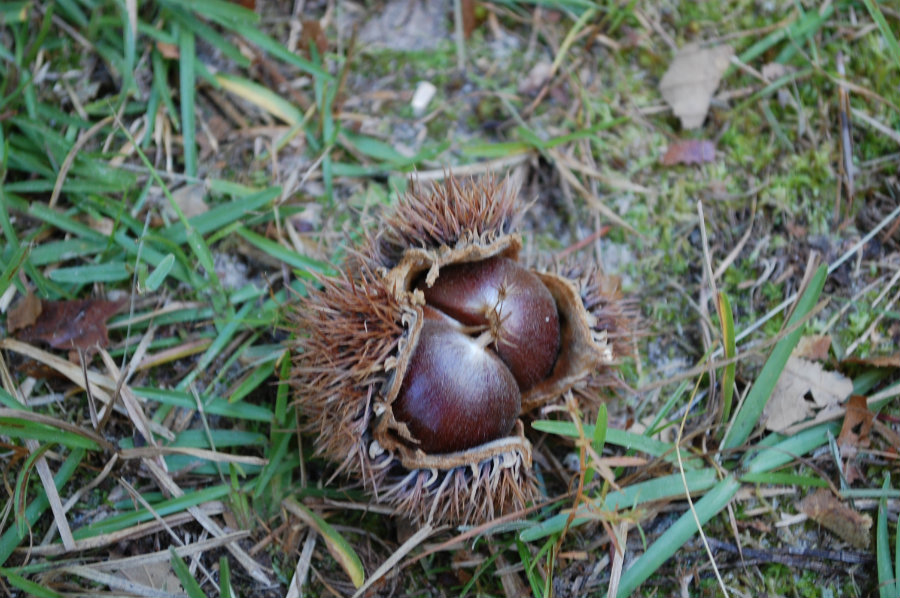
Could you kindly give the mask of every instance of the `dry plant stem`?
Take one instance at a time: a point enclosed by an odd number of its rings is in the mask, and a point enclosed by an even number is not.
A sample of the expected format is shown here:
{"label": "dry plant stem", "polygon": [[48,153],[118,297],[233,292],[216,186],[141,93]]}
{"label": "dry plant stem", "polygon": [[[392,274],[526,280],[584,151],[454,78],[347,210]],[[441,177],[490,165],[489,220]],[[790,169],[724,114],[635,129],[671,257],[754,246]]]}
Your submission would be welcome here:
{"label": "dry plant stem", "polygon": [[433,533],[445,530],[448,527],[444,526],[436,528],[429,523],[426,523],[411,536],[376,570],[354,594],[352,598],[358,598],[364,594],[372,584],[384,577],[410,552],[422,543]]}
{"label": "dry plant stem", "polygon": [[[680,448],[685,425],[688,417],[689,410],[685,410],[679,426],[678,434],[674,445],[679,468],[679,472],[681,476],[686,498],[697,528],[720,587],[724,596],[728,598],[729,594],[720,573],[711,550],[691,497],[689,488],[684,469]],[[698,389],[700,381],[699,378],[692,394],[692,400]]]}
{"label": "dry plant stem", "polygon": [[308,577],[311,564],[311,560],[317,537],[317,533],[311,529],[308,532],[298,561],[285,598],[300,598],[302,595],[302,587],[306,584]]}
{"label": "dry plant stem", "polygon": [[[251,576],[256,580],[267,585],[271,584],[266,569],[255,561],[235,542],[230,542],[226,547]],[[180,497],[184,495],[183,491],[171,478],[168,473],[159,467],[154,460],[144,459],[144,464],[163,491],[168,493],[175,497]],[[192,506],[187,509],[201,525],[214,536],[219,537],[226,534],[217,523],[197,506]]]}
{"label": "dry plant stem", "polygon": [[[852,141],[851,137],[850,108],[849,94],[845,85],[841,84],[838,86],[839,102],[840,130],[840,140],[842,155],[841,174],[847,189],[848,201],[846,213],[851,214],[855,195],[854,175],[855,168],[852,158]],[[835,62],[838,74],[843,81],[846,75],[843,54],[838,51]],[[840,219],[840,194],[841,186],[837,185],[834,220],[837,224]]]}
{"label": "dry plant stem", "polygon": [[79,136],[62,163],[47,206],[53,210],[57,202],[63,185],[69,170],[73,164],[76,157],[86,143],[104,127],[113,121],[114,116],[107,116],[93,125],[93,126]]}
{"label": "dry plant stem", "polygon": [[[147,501],[133,486],[123,479],[119,479],[118,481],[134,500],[141,504],[153,517],[162,527],[178,547],[184,547],[185,545],[181,538],[175,533],[173,529],[164,522],[161,515]],[[209,583],[210,583],[219,591],[219,587],[206,567],[200,565],[201,570]]]}

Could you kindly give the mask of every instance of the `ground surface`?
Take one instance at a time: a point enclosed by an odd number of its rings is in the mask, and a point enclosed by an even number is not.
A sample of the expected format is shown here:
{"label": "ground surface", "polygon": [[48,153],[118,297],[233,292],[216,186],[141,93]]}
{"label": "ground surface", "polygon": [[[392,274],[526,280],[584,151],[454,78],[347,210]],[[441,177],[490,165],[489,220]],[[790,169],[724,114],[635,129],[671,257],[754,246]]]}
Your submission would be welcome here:
{"label": "ground surface", "polygon": [[[900,412],[897,408],[900,150],[900,10],[878,2],[540,3],[427,1],[266,3],[65,1],[12,3],[0,8],[0,227],[3,233],[0,262],[0,438],[5,500],[0,541],[0,592],[54,596],[108,591],[133,595],[349,595],[365,579],[370,595],[675,595],[896,596]],[[546,413],[530,432],[545,500],[542,508],[484,528],[423,530],[379,506],[314,453],[316,438],[293,433],[303,415],[290,400],[285,344],[297,331],[286,328],[285,309],[318,273],[331,274],[414,174],[422,181],[443,179],[449,170],[458,176],[508,175],[530,207],[520,226],[529,262],[598,262],[621,283],[641,319],[621,369],[622,386],[609,397],[605,445],[596,413]],[[706,542],[695,534],[694,513],[704,524]],[[427,82],[434,93],[415,106]]]}

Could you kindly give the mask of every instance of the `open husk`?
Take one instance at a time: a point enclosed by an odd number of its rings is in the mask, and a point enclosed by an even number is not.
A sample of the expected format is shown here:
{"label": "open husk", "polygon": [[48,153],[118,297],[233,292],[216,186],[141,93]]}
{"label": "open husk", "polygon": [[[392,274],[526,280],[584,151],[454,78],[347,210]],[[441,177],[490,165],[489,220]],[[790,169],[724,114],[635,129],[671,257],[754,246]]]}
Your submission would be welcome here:
{"label": "open husk", "polygon": [[375,501],[393,506],[416,519],[440,523],[477,523],[525,507],[537,497],[532,465],[532,446],[525,434],[524,416],[576,389],[578,395],[600,401],[594,387],[608,383],[625,326],[617,288],[595,270],[557,272],[534,270],[556,301],[561,327],[561,349],[550,376],[522,395],[522,412],[510,436],[455,453],[426,454],[404,424],[394,419],[392,409],[422,328],[424,299],[413,283],[422,276],[431,285],[445,266],[500,256],[518,260],[522,242],[511,230],[519,214],[514,191],[491,180],[461,183],[451,178],[427,191],[415,186],[359,249],[341,277],[320,280],[321,285],[295,306],[294,321],[298,335],[293,379],[305,431],[315,435],[316,452],[339,463],[339,470],[360,478]]}

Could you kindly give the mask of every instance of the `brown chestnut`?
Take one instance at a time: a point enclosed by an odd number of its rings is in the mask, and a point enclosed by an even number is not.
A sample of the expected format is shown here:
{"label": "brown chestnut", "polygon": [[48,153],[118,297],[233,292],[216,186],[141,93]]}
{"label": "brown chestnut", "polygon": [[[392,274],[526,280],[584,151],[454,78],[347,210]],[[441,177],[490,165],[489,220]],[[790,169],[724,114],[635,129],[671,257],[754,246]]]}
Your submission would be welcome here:
{"label": "brown chestnut", "polygon": [[465,325],[486,327],[491,333],[493,348],[512,373],[521,391],[525,392],[548,376],[556,360],[560,346],[560,325],[555,300],[537,275],[508,258],[494,257],[482,261],[457,264],[442,268],[438,277],[430,288],[421,281],[418,286],[424,293],[426,304],[438,309]]}
{"label": "brown chestnut", "polygon": [[493,352],[465,333],[457,323],[426,307],[426,316],[396,401],[392,405],[394,417],[404,423],[425,453],[444,453],[464,450],[509,435],[521,408],[521,394],[510,371]]}

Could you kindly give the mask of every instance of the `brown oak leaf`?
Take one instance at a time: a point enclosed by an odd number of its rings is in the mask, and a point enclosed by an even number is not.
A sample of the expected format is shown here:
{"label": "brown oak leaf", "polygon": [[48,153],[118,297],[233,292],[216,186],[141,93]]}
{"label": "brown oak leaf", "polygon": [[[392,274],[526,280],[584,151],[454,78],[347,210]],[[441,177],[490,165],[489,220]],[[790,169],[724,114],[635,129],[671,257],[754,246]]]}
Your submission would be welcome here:
{"label": "brown oak leaf", "polygon": [[821,489],[803,499],[798,506],[800,511],[850,544],[861,549],[868,548],[870,541],[871,517],[866,514],[861,514],[840,502],[829,490]]}
{"label": "brown oak leaf", "polygon": [[54,348],[67,350],[78,349],[90,352],[96,347],[106,347],[109,342],[106,321],[123,307],[127,300],[110,301],[90,298],[81,300],[43,301],[40,315],[33,324],[20,330],[16,337],[23,342],[45,342]]}
{"label": "brown oak leaf", "polygon": [[700,164],[711,162],[715,159],[715,146],[713,142],[708,140],[702,140],[691,139],[685,140],[677,141],[669,146],[661,161],[662,165],[669,166],[679,164]]}

